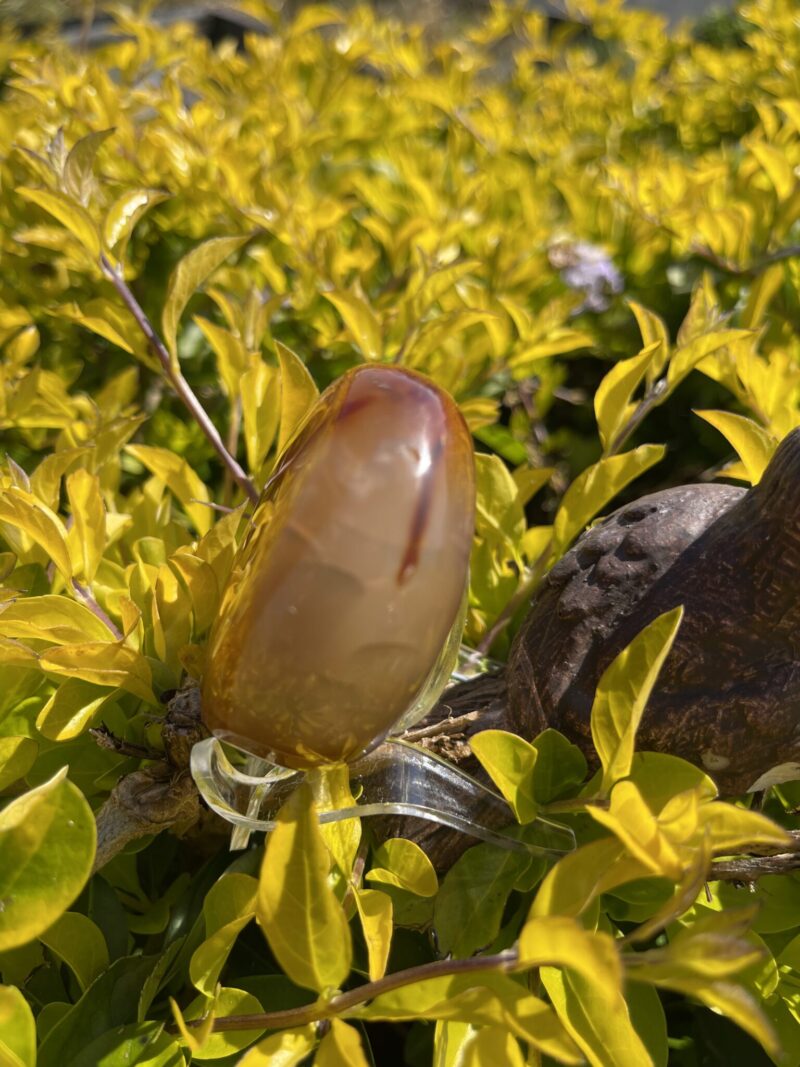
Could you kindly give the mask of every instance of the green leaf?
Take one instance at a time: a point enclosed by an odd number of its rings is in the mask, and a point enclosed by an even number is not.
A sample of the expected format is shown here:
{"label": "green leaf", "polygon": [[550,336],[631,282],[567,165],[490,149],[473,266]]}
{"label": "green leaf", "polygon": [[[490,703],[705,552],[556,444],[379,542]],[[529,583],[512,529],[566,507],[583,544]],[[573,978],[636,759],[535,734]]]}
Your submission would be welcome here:
{"label": "green leaf", "polygon": [[69,1061],[70,1067],[155,1067],[185,1067],[186,1062],[179,1045],[172,1035],[164,1033],[164,1024],[160,1022],[141,1022],[113,1028],[82,1047],[75,1057]]}
{"label": "green leaf", "polygon": [[348,924],[343,910],[328,883],[330,859],[321,834],[309,787],[303,784],[293,793],[277,814],[275,827],[267,839],[260,879],[256,910],[257,918],[276,958],[284,971],[296,985],[322,992],[340,987],[350,971],[352,948]]}
{"label": "green leaf", "polygon": [[[96,979],[76,1004],[72,1006],[52,1028],[40,1046],[37,1067],[62,1067],[77,1061],[94,1040],[107,1034],[109,1030],[136,1022],[138,996],[158,957],[138,955],[117,960]],[[83,1060],[82,1067],[90,1067]]]}
{"label": "green leaf", "polygon": [[53,217],[75,236],[87,252],[94,257],[99,257],[101,249],[99,233],[92,219],[84,207],[72,198],[61,193],[41,189],[17,188],[17,193],[24,199],[37,205]]}
{"label": "green leaf", "polygon": [[591,726],[593,742],[603,768],[601,789],[606,794],[616,781],[627,776],[631,771],[636,733],[657,676],[670,650],[683,614],[682,606],[660,616],[641,631],[626,649],[621,652],[603,674],[598,685],[591,713]]}
{"label": "green leaf", "polygon": [[628,882],[651,875],[650,871],[635,858],[627,855],[623,844],[614,837],[605,837],[585,844],[561,859],[545,876],[534,900],[530,915],[579,915],[602,894]]}
{"label": "green leaf", "polygon": [[0,813],[0,941],[0,952],[23,944],[47,930],[78,896],[90,873],[95,853],[96,829],[92,811],[80,790],[67,779],[65,767],[48,781],[10,802]]}
{"label": "green leaf", "polygon": [[14,986],[0,986],[0,1067],[36,1067],[36,1026],[32,1012],[22,993]]}
{"label": "green leaf", "polygon": [[122,259],[126,245],[137,223],[151,207],[169,198],[170,194],[152,189],[132,189],[123,193],[112,203],[106,216],[103,228],[104,243],[109,250],[114,250],[119,244],[118,259]]}
{"label": "green leaf", "polygon": [[213,510],[200,502],[210,502],[210,497],[207,487],[192,469],[184,458],[164,448],[144,445],[127,445],[125,450],[141,463],[157,477],[163,481],[180,502],[201,536],[209,531],[213,523]]}
{"label": "green leaf", "polygon": [[423,850],[413,842],[404,838],[391,838],[381,844],[373,853],[373,866],[364,877],[371,881],[396,886],[422,897],[432,897],[438,892],[438,880],[431,861]]}
{"label": "green leaf", "polygon": [[4,790],[10,785],[24,777],[33,765],[38,752],[38,743],[27,736],[0,737],[0,791]]}
{"label": "green leaf", "polygon": [[213,995],[223,967],[239,933],[255,915],[255,906],[258,881],[249,875],[233,873],[223,877],[212,886],[203,903],[206,940],[194,951],[189,964],[189,973],[192,982],[199,991],[209,997]]}
{"label": "green leaf", "polygon": [[530,857],[510,851],[502,851],[488,844],[480,844],[468,849],[453,865],[445,877],[435,903],[434,921],[440,952],[458,957],[467,957],[491,944],[499,932],[506,903],[517,879],[530,864]]}
{"label": "green leaf", "polygon": [[380,322],[365,298],[351,291],[330,291],[321,293],[338,311],[365,359],[371,361],[381,360],[383,352],[383,342]]}
{"label": "green leaf", "polygon": [[507,550],[509,556],[513,558],[517,552],[517,547],[526,527],[519,486],[505,464],[495,455],[475,454],[476,483],[476,528],[478,535],[493,543],[501,543]]}
{"label": "green leaf", "polygon": [[322,1039],[314,1059],[314,1067],[371,1067],[364,1052],[360,1034],[357,1029],[338,1018],[334,1017],[328,1032]]}
{"label": "green leaf", "polygon": [[484,730],[470,738],[471,749],[513,810],[518,821],[523,824],[530,822],[536,817],[537,809],[534,793],[535,768],[538,756],[537,749],[518,735],[500,730]]}
{"label": "green leaf", "polygon": [[246,1053],[238,1062],[238,1067],[300,1067],[317,1043],[315,1027],[310,1025],[296,1030],[287,1030],[272,1034],[260,1042]]}
{"label": "green leaf", "polygon": [[633,1026],[646,1048],[655,1067],[668,1067],[669,1051],[666,1015],[659,996],[655,988],[642,984],[628,983],[625,990],[625,999]]}
{"label": "green leaf", "polygon": [[391,943],[393,928],[392,922],[393,908],[391,897],[379,890],[354,888],[353,893],[361,924],[368,955],[368,971],[370,981],[375,981],[383,977],[387,965]]}
{"label": "green leaf", "polygon": [[746,470],[751,483],[755,485],[759,482],[777,446],[775,438],[750,418],[728,412],[704,410],[695,410],[695,413],[722,433],[736,451]]}
{"label": "green leaf", "polygon": [[555,729],[547,729],[537,736],[531,743],[538,755],[533,783],[534,798],[537,804],[542,805],[552,802],[584,781],[587,773],[586,759],[580,749]]}
{"label": "green leaf", "polygon": [[73,971],[82,991],[85,991],[95,978],[109,966],[108,950],[105,939],[99,928],[85,915],[75,912],[66,912],[51,926],[39,935],[39,939]]}
{"label": "green leaf", "polygon": [[564,495],[553,523],[554,554],[557,559],[571,542],[606,505],[616,495],[638,476],[663,458],[665,451],[664,446],[642,445],[632,451],[619,455],[604,458],[582,472],[571,484]]}
{"label": "green leaf", "polygon": [[190,299],[212,273],[221,266],[228,257],[249,239],[249,235],[212,238],[191,251],[180,260],[170,276],[162,318],[162,329],[165,343],[174,364],[177,364],[177,331],[180,320]]}
{"label": "green leaf", "polygon": [[276,347],[281,373],[281,404],[280,427],[277,450],[281,454],[301,423],[306,414],[317,400],[319,392],[313,379],[300,358],[290,349],[281,343],[276,341]]}
{"label": "green leaf", "polygon": [[644,378],[653,363],[658,360],[662,349],[662,342],[658,340],[647,346],[634,357],[617,362],[605,376],[595,392],[594,409],[601,440],[605,451],[613,445],[619,433],[628,422],[637,405],[631,402],[631,397]]}
{"label": "green leaf", "polygon": [[88,203],[88,198],[94,183],[93,171],[97,152],[104,141],[116,131],[112,128],[91,132],[78,140],[68,154],[65,162],[63,176],[65,189],[69,195],[84,204]]}

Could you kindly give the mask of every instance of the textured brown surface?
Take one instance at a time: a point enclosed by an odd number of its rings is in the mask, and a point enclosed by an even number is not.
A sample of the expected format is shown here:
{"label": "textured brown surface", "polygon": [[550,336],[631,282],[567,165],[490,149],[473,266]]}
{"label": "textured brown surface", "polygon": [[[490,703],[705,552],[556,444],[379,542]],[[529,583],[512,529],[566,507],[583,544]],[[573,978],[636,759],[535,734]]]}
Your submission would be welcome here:
{"label": "textured brown surface", "polygon": [[726,794],[745,791],[776,766],[788,764],[782,778],[800,776],[800,429],[785,438],[759,485],[750,490],[720,485],[691,485],[657,493],[622,508],[584,534],[546,578],[514,643],[508,669],[510,727],[524,736],[533,736],[547,725],[560,729],[596,763],[590,735],[590,715],[594,691],[604,670],[646,624],[677,605],[684,605],[684,619],[643,718],[637,741],[639,749],[671,752],[704,767]]}

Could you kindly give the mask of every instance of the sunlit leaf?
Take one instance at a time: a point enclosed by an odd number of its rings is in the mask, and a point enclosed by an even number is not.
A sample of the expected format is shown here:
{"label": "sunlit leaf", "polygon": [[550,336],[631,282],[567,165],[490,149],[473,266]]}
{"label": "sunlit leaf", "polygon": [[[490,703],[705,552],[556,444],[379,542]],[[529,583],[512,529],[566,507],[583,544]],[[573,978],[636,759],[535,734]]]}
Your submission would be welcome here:
{"label": "sunlit leaf", "polygon": [[36,1067],[36,1026],[32,1011],[21,991],[13,986],[1,985],[0,990],[0,1064],[4,1067]]}
{"label": "sunlit leaf", "polygon": [[316,384],[303,363],[297,355],[283,344],[277,341],[276,346],[281,375],[281,401],[280,428],[277,447],[279,455],[296,431],[303,418],[316,400],[319,394]]}
{"label": "sunlit leaf", "polygon": [[70,231],[78,240],[87,252],[96,257],[100,255],[100,239],[98,231],[91,217],[83,206],[72,198],[61,193],[41,189],[19,188],[16,191],[18,195],[42,208]]}

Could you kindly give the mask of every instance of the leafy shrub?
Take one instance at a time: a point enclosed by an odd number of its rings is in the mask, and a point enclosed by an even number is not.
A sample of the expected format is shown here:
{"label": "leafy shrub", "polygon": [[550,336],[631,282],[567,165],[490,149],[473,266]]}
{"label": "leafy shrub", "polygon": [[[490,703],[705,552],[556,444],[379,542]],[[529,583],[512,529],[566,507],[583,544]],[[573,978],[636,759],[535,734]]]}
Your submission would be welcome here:
{"label": "leafy shrub", "polygon": [[[164,30],[123,11],[106,43],[82,52],[47,34],[2,37],[0,291],[3,432],[0,674],[0,1061],[11,1064],[239,1062],[254,1064],[348,1064],[401,1062],[449,1064],[529,1063],[757,1063],[762,1054],[718,1014],[746,1029],[777,1063],[800,1064],[800,885],[795,874],[760,878],[749,892],[711,874],[711,856],[787,843],[782,830],[744,803],[722,804],[702,772],[667,755],[633,754],[633,736],[653,665],[668,646],[676,620],[665,616],[641,637],[643,653],[609,673],[594,708],[603,775],[589,783],[580,753],[552,730],[532,741],[486,731],[474,750],[524,822],[541,809],[573,825],[580,848],[553,866],[476,845],[439,880],[419,847],[399,838],[365,852],[358,827],[337,836],[316,826],[310,787],[292,797],[263,850],[231,855],[208,823],[133,843],[93,874],[95,819],[121,781],[163,750],[160,696],[201,673],[204,643],[235,548],[241,511],[217,519],[210,503],[236,507],[263,480],[318,389],[361,360],[400,362],[429,374],[454,394],[476,437],[479,501],[466,638],[502,657],[528,595],[581,530],[617,497],[704,474],[756,482],[779,439],[799,422],[797,218],[800,214],[800,37],[793,0],[762,0],[742,8],[733,33],[666,32],[658,17],[584,0],[563,24],[503,3],[450,40],[355,9],[304,8],[293,22],[251,4],[264,32],[213,46],[182,22]],[[800,787],[773,789],[766,812],[793,828]],[[278,1013],[245,1030],[210,1028],[224,1016]],[[607,715],[608,692],[639,691],[620,721]],[[249,474],[222,464],[213,426]],[[103,723],[119,743],[101,746],[89,728]],[[375,1021],[395,1022],[390,1053]],[[209,414],[189,419],[178,394]],[[148,323],[156,323],[163,347],[147,343]]]}

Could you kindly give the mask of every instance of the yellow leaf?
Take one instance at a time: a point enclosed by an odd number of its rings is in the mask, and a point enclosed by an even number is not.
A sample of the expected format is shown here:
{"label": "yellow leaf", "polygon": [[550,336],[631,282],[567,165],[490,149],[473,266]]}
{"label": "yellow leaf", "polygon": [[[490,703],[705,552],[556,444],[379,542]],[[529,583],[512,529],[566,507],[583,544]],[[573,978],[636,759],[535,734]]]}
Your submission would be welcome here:
{"label": "yellow leaf", "polygon": [[91,132],[78,140],[68,154],[65,162],[63,176],[65,188],[69,194],[77,200],[86,203],[93,184],[93,171],[96,154],[103,142],[115,131],[111,128],[103,130]]}
{"label": "yellow leaf", "polygon": [[531,909],[531,916],[556,914],[574,916],[580,915],[600,895],[628,882],[650,876],[650,869],[628,854],[620,841],[612,837],[605,837],[586,844],[561,859],[547,874],[540,885]]}
{"label": "yellow leaf", "polygon": [[127,243],[136,224],[151,207],[169,198],[169,194],[151,189],[133,189],[125,192],[112,203],[106,216],[103,228],[104,241],[107,248],[113,250],[117,245],[121,245],[117,258],[122,258]]}
{"label": "yellow leaf", "polygon": [[322,1039],[314,1059],[314,1067],[369,1067],[369,1062],[365,1055],[360,1035],[356,1028],[335,1017],[331,1021],[331,1027],[327,1034]]}
{"label": "yellow leaf", "polygon": [[5,1067],[35,1067],[37,1042],[36,1025],[33,1014],[22,992],[14,985],[0,985],[0,1066]]}
{"label": "yellow leaf", "polygon": [[299,426],[306,414],[318,398],[319,392],[313,379],[300,358],[290,349],[281,343],[276,341],[276,349],[279,361],[281,374],[281,406],[280,429],[277,448],[280,455]]}
{"label": "yellow leaf", "polygon": [[165,343],[174,363],[177,362],[177,329],[183,313],[190,299],[206,280],[228,257],[248,240],[248,235],[212,238],[191,251],[180,260],[170,276],[162,318],[162,329]]}
{"label": "yellow leaf", "polygon": [[212,886],[203,903],[206,938],[192,954],[189,964],[189,974],[192,982],[199,991],[209,997],[213,996],[223,967],[239,933],[255,915],[255,906],[258,883],[254,877],[240,873],[231,873],[224,876]]}
{"label": "yellow leaf", "polygon": [[84,643],[88,641],[113,641],[114,636],[108,628],[89,608],[65,596],[47,594],[37,597],[27,597],[10,602],[0,612],[0,634],[12,638],[44,640],[56,645]]}
{"label": "yellow leaf", "polygon": [[152,677],[148,661],[134,650],[117,643],[91,643],[87,644],[75,644],[49,649],[41,654],[39,662],[42,669],[50,673],[71,678],[81,679],[99,686],[125,689],[153,706],[159,703],[152,690]]}
{"label": "yellow leaf", "polygon": [[641,631],[626,649],[621,652],[603,674],[597,688],[591,714],[591,729],[593,742],[603,767],[602,790],[606,794],[616,782],[630,773],[633,759],[636,732],[657,676],[671,648],[683,615],[683,608],[679,607],[660,616]]}
{"label": "yellow leaf", "polygon": [[525,1062],[518,1041],[509,1031],[502,1027],[482,1027],[464,1048],[464,1052],[458,1063],[466,1067],[525,1067]]}
{"label": "yellow leaf", "polygon": [[571,484],[564,495],[554,521],[553,529],[555,557],[561,555],[571,542],[604,507],[615,496],[633,480],[663,457],[665,450],[663,446],[644,445],[626,453],[604,458],[582,472]]}
{"label": "yellow leaf", "polygon": [[21,531],[44,550],[64,577],[68,579],[73,575],[64,524],[52,510],[29,493],[14,486],[0,491],[0,522],[4,527],[4,535],[18,555],[24,555],[24,544],[20,544],[19,537],[14,535],[14,528]]}
{"label": "yellow leaf", "polygon": [[370,981],[375,981],[384,976],[391,946],[393,907],[391,897],[379,890],[354,888],[354,898],[360,919],[368,954]]}
{"label": "yellow leaf", "polygon": [[240,382],[240,390],[245,442],[249,471],[256,477],[262,466],[267,454],[275,439],[281,418],[281,400],[282,394],[279,377],[275,370],[258,358],[242,376]]}
{"label": "yellow leaf", "polygon": [[249,1050],[238,1062],[238,1067],[300,1067],[317,1044],[316,1029],[312,1024],[299,1029],[282,1031],[271,1034]]}
{"label": "yellow leaf", "polygon": [[781,203],[788,199],[794,191],[796,184],[794,170],[785,152],[762,141],[753,140],[748,145],[749,150],[756,159],[774,187],[778,199]]}
{"label": "yellow leaf", "polygon": [[775,438],[755,422],[747,417],[724,411],[695,410],[695,413],[721,432],[736,451],[745,467],[750,482],[754,485],[759,482],[777,446]]}
{"label": "yellow leaf", "polygon": [[699,819],[701,828],[708,832],[715,852],[725,854],[747,847],[748,845],[787,848],[791,846],[792,840],[785,830],[764,815],[735,805],[717,801],[699,807]]}
{"label": "yellow leaf", "polygon": [[691,338],[674,352],[669,364],[667,376],[671,389],[675,388],[698,364],[714,353],[746,338],[754,336],[752,331],[739,329],[724,329],[707,332]]}
{"label": "yellow leaf", "polygon": [[604,450],[609,450],[635,410],[636,405],[630,402],[633,394],[647,373],[652,363],[659,358],[662,348],[662,341],[655,341],[632,358],[617,362],[605,376],[598,387],[594,400],[594,410]]}
{"label": "yellow leaf", "polygon": [[69,230],[92,256],[99,257],[101,249],[99,233],[92,219],[84,207],[72,198],[60,193],[40,189],[20,188],[16,192],[26,200],[35,204],[47,212]]}
{"label": "yellow leaf", "polygon": [[330,858],[321,835],[309,787],[304,784],[295,790],[277,814],[275,827],[267,839],[261,872],[256,910],[257,918],[279,964],[294,983],[321,993],[340,987],[350,972],[352,949],[349,928],[345,914],[328,883]]}
{"label": "yellow leaf", "polygon": [[66,486],[72,517],[72,526],[67,536],[76,573],[90,583],[94,578],[106,546],[106,511],[101,492],[99,478],[83,468],[66,477]]}
{"label": "yellow leaf", "polygon": [[338,311],[365,359],[371,361],[381,360],[383,352],[383,342],[380,322],[366,299],[350,291],[329,291],[322,294]]}
{"label": "yellow leaf", "polygon": [[586,810],[595,820],[616,835],[630,853],[655,874],[677,881],[682,873],[681,859],[634,784],[629,781],[618,781],[612,790],[610,808],[606,810],[590,804]]}
{"label": "yellow leaf", "polygon": [[470,747],[494,783],[511,806],[518,821],[523,824],[532,821],[536,816],[538,810],[534,795],[533,780],[538,752],[531,744],[515,734],[500,730],[484,730],[470,738]]}
{"label": "yellow leaf", "polygon": [[177,498],[201,535],[207,534],[213,523],[213,510],[196,501],[210,501],[209,493],[204,483],[183,458],[164,448],[144,445],[127,445],[125,449],[155,475],[162,480]]}
{"label": "yellow leaf", "polygon": [[622,965],[612,939],[608,934],[587,932],[574,918],[553,915],[530,917],[521,931],[519,942],[519,963],[527,968],[548,965],[567,967],[581,974],[610,1000],[622,989]]}

